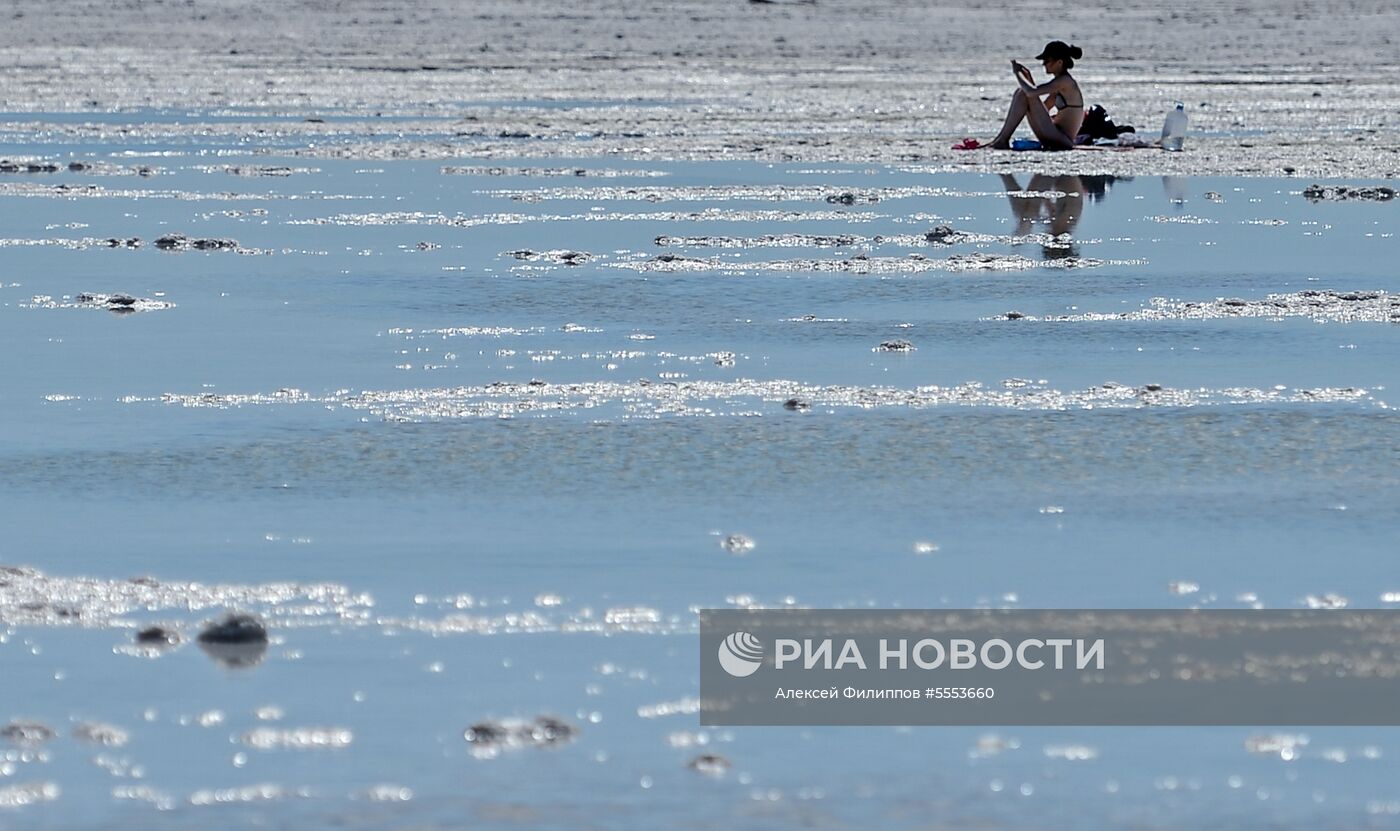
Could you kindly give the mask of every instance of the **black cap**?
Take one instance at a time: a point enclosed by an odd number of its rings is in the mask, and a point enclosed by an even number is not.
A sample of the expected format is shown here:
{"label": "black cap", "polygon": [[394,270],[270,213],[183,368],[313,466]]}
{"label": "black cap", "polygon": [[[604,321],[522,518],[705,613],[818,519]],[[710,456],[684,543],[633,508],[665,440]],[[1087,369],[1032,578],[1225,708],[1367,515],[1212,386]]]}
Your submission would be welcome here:
{"label": "black cap", "polygon": [[1062,41],[1057,40],[1047,43],[1041,53],[1036,56],[1036,60],[1052,60],[1056,59],[1065,60],[1070,62],[1082,56],[1082,50]]}

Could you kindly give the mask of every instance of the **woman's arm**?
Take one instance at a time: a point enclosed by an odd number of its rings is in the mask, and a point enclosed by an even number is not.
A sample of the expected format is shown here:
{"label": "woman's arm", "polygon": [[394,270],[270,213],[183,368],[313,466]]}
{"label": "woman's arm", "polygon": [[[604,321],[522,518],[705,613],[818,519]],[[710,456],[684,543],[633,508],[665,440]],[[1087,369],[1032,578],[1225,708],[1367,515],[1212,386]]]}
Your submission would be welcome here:
{"label": "woman's arm", "polygon": [[1038,86],[1035,86],[1029,83],[1023,78],[1021,78],[1021,87],[1028,95],[1032,95],[1043,98],[1061,91],[1062,87],[1061,81],[1057,78],[1053,78]]}
{"label": "woman's arm", "polygon": [[1036,86],[1029,70],[1018,62],[1012,60],[1013,74],[1016,78],[1022,90],[1028,94],[1043,98],[1054,93],[1062,91],[1063,83],[1061,78],[1053,77],[1043,84]]}
{"label": "woman's arm", "polygon": [[1014,60],[1010,60],[1013,71],[1013,75],[1016,79],[1019,85],[1024,89],[1028,86],[1034,87],[1034,82],[1032,74],[1025,66]]}

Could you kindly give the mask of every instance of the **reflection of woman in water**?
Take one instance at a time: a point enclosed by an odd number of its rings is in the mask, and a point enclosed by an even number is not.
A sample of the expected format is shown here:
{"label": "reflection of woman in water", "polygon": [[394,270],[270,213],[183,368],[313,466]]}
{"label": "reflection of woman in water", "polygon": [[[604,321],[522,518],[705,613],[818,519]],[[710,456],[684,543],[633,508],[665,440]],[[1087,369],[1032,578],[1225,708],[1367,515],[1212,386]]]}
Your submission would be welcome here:
{"label": "reflection of woman in water", "polygon": [[1056,150],[1072,149],[1085,117],[1083,95],[1076,80],[1068,73],[1077,58],[1083,57],[1081,48],[1058,41],[1049,43],[1037,58],[1052,78],[1037,87],[1028,69],[1013,60],[1012,66],[1019,88],[1014,92],[1004,125],[990,146],[997,149],[1009,149],[1012,135],[1023,120],[1027,121],[1044,148]]}
{"label": "reflection of woman in water", "polygon": [[[1017,221],[1016,236],[1022,237],[1044,231],[1036,228],[1036,224],[1049,225],[1046,231],[1054,237],[1054,242],[1042,242],[1042,249],[1046,259],[1057,259],[1079,255],[1070,238],[1082,215],[1086,187],[1080,177],[1070,175],[1052,176],[1041,174],[1034,175],[1025,189],[1021,187],[1015,176],[1008,174],[1001,174],[1013,214]],[[1048,195],[1057,191],[1065,195],[1060,196]]]}

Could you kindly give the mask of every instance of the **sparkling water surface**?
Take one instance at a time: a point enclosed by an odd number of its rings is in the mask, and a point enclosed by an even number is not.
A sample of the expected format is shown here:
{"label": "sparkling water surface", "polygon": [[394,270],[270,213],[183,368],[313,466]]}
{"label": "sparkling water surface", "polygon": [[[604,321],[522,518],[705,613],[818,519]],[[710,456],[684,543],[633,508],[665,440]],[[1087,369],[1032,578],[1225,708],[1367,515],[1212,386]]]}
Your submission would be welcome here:
{"label": "sparkling water surface", "polygon": [[[47,801],[0,811],[1,828],[200,827],[256,821],[268,827],[1146,827],[1388,827],[1400,812],[1397,735],[1390,729],[701,729],[685,702],[696,695],[695,608],[724,605],[1117,607],[1387,605],[1400,520],[1396,417],[1387,402],[1400,373],[1400,338],[1387,310],[1397,279],[1394,202],[1309,200],[1297,179],[1030,177],[883,167],[561,160],[520,164],[326,161],[220,151],[191,144],[11,147],[94,170],[0,175],[0,510],[2,563],[93,580],[54,600],[78,615],[0,605],[0,719],[40,719],[60,735],[40,746],[0,745],[0,802]],[[128,649],[136,625],[160,621],[190,634],[224,607],[132,602],[113,588],[133,577],[210,586],[273,623],[274,643],[257,666],[228,669],[191,644],[153,658]],[[474,721],[545,713],[577,725],[576,742],[479,759],[461,736]],[[245,737],[256,729],[349,731],[347,747],[259,749]],[[95,747],[68,736],[84,720],[117,724],[131,736],[123,747]],[[279,582],[343,585],[347,601],[249,592]],[[154,240],[168,234],[236,240],[236,250],[159,251]],[[125,314],[82,305],[84,291],[174,304]],[[686,768],[704,751],[733,761],[722,778]],[[1284,751],[1248,751],[1249,738],[1285,733]],[[739,556],[720,546],[733,533],[755,543]]]}

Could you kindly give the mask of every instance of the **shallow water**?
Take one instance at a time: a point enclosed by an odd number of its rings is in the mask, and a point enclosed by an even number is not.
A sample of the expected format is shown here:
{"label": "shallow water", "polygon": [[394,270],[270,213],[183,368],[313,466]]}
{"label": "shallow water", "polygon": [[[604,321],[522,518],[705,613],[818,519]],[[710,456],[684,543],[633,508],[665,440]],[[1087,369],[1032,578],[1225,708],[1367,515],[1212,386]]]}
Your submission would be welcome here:
{"label": "shallow water", "polygon": [[[1111,607],[1385,605],[1400,588],[1389,565],[1400,522],[1393,387],[1400,379],[1394,202],[1308,200],[1298,180],[991,176],[884,167],[558,160],[500,163],[345,162],[230,153],[192,139],[188,145],[31,146],[63,171],[0,175],[0,507],[6,564],[32,566],[0,585],[0,719],[41,719],[60,735],[39,746],[0,745],[0,803],[49,800],[0,813],[0,827],[160,827],[256,820],[272,827],[351,825],[605,827],[822,825],[1040,827],[1388,827],[1400,811],[1394,730],[1314,730],[1286,754],[1247,751],[1258,729],[702,730],[683,702],[696,695],[694,608],[726,605]],[[268,616],[276,641],[256,667],[224,668],[191,643],[157,658],[128,648],[136,625],[160,621],[192,633],[229,604]],[[476,759],[461,732],[481,719],[544,713],[578,725],[577,742]],[[257,728],[350,731],[345,748],[258,749],[243,738]],[[67,735],[88,718],[126,729],[125,747],[95,748]],[[119,293],[172,306],[121,314],[76,298]],[[159,251],[154,240],[168,234],[237,241],[221,250]],[[699,751],[725,754],[735,766],[717,780],[685,768]],[[730,533],[755,542],[742,557],[720,547]],[[146,574],[165,588],[125,583]]]}

